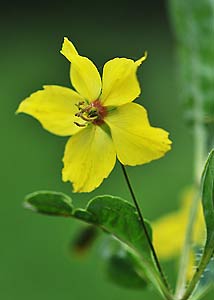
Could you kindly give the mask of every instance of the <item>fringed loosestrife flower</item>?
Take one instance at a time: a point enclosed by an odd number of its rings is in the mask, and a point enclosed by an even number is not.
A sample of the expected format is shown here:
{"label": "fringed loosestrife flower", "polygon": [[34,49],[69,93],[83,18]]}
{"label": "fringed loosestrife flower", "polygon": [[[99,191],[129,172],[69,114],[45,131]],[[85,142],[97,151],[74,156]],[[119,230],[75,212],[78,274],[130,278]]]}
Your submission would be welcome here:
{"label": "fringed loosestrife flower", "polygon": [[[175,211],[164,216],[153,222],[152,226],[153,230],[153,240],[155,248],[160,259],[165,260],[172,258],[177,257],[181,254],[184,243],[186,228],[188,223],[191,206],[192,199],[194,196],[194,189],[187,189],[184,193],[182,199],[181,208],[177,211]],[[205,224],[204,220],[202,206],[200,202],[199,204],[196,221],[193,228],[192,245],[193,246],[201,247],[204,243],[206,230],[205,229]],[[190,254],[190,260],[188,274],[189,280],[193,274],[195,259],[193,250]]]}
{"label": "fringed loosestrife flower", "polygon": [[62,136],[71,136],[66,145],[63,161],[64,165],[62,172],[63,181],[71,181],[75,192],[90,192],[100,185],[104,178],[108,177],[116,162],[116,156],[122,164],[132,166],[147,163],[163,156],[170,148],[171,142],[168,138],[168,133],[160,128],[155,128],[150,125],[145,108],[138,104],[130,103],[140,95],[140,87],[136,75],[137,69],[146,58],[146,54],[136,61],[125,58],[116,58],[109,61],[104,65],[102,80],[96,67],[88,58],[79,55],[73,44],[65,37],[61,52],[71,62],[70,77],[74,90],[69,88],[52,85],[34,93],[28,98],[22,101],[17,111],[28,114],[39,120],[44,128],[54,134]]}

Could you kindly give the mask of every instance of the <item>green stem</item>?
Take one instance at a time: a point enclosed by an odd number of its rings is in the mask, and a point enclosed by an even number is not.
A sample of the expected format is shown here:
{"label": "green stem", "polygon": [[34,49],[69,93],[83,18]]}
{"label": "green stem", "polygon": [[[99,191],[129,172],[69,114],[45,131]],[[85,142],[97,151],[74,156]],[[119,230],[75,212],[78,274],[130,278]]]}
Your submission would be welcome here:
{"label": "green stem", "polygon": [[210,244],[210,245],[208,244],[205,246],[204,253],[199,264],[193,277],[190,283],[181,299],[182,300],[187,300],[192,294],[200,279],[206,267],[210,260],[213,255],[213,239]]}
{"label": "green stem", "polygon": [[122,169],[127,185],[131,195],[138,214],[139,216],[140,221],[147,240],[153,256],[154,260],[154,261],[159,272],[163,282],[167,290],[170,291],[170,288],[165,276],[163,272],[160,264],[155,250],[149,235],[148,231],[146,227],[142,213],[140,207],[138,203],[132,187],[127,173],[125,168],[123,164],[121,164]]}
{"label": "green stem", "polygon": [[182,254],[180,261],[177,283],[176,288],[176,299],[180,299],[184,293],[185,292],[187,275],[189,264],[188,266],[189,261],[189,257],[190,251],[192,244],[192,232],[195,221],[195,217],[196,217],[198,211],[198,207],[200,200],[199,194],[200,193],[196,192],[193,198],[192,205],[190,210],[189,221],[186,232],[184,244]]}
{"label": "green stem", "polygon": [[[181,257],[176,288],[176,298],[180,299],[184,293],[186,288],[186,282],[189,263],[189,255],[192,245],[192,234],[194,226],[195,221],[197,216],[198,208],[200,200],[199,192],[201,175],[205,160],[206,156],[207,144],[207,137],[206,130],[204,125],[203,106],[201,99],[199,90],[196,88],[193,91],[195,101],[194,112],[195,121],[194,126],[194,148],[195,152],[194,163],[194,171],[195,191],[195,195],[192,200],[192,203],[189,216],[189,221],[187,226],[184,244],[182,253]],[[195,87],[197,87],[197,82],[195,82]]]}

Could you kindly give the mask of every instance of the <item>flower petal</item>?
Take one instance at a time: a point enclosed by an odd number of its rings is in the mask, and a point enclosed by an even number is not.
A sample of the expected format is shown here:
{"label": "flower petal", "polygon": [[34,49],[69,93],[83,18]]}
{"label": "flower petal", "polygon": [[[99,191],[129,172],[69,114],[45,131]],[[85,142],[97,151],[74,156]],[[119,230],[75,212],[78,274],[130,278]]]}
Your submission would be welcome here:
{"label": "flower petal", "polygon": [[146,58],[146,53],[143,57],[135,62],[133,60],[124,58],[116,58],[107,62],[104,66],[103,73],[103,83],[101,99],[102,103],[108,106],[119,106],[127,103],[132,101],[139,96],[141,91],[139,83],[136,74],[137,69],[140,65]]}
{"label": "flower petal", "polygon": [[79,55],[73,44],[65,37],[61,52],[71,63],[71,67],[70,74],[72,84],[75,89],[86,99],[90,101],[97,100],[101,92],[101,80],[100,75],[95,65],[87,58]]}
{"label": "flower petal", "polygon": [[78,55],[78,53],[76,49],[73,44],[69,41],[67,37],[65,37],[63,42],[61,53],[62,54],[71,62],[73,57],[76,55]]}
{"label": "flower petal", "polygon": [[153,234],[153,240],[155,248],[160,259],[169,259],[179,255],[182,249],[184,241],[185,233],[187,222],[187,215],[185,215],[180,211],[175,211],[168,214],[162,217],[157,220],[152,224]]}
{"label": "flower petal", "polygon": [[[163,216],[156,220],[152,223],[153,233],[153,239],[155,248],[160,259],[169,259],[174,257],[179,256],[182,250],[185,236],[186,229],[189,219],[190,211],[192,206],[192,202],[196,192],[192,188],[188,188],[183,194],[181,203],[181,207],[176,211],[171,212]],[[205,234],[205,224],[203,216],[203,210],[200,201],[199,204],[195,222],[193,229],[192,239],[193,245],[200,246],[204,244]],[[189,273],[193,272],[192,271],[192,264],[190,264]]]}
{"label": "flower petal", "polygon": [[[188,216],[183,214],[179,211],[173,212],[166,215],[157,220],[152,224],[153,234],[153,243],[158,256],[160,260],[169,260],[173,258],[179,257],[181,253],[183,248],[186,229],[188,219],[189,215]],[[187,278],[189,281],[192,277],[194,272],[195,256],[193,249],[189,249],[189,260],[187,272]]]}
{"label": "flower petal", "polygon": [[111,130],[113,141],[115,145],[118,158],[122,164],[127,165],[135,165],[147,163],[152,160],[157,159],[163,156],[166,152],[170,150],[170,146],[171,142],[168,138],[168,133],[160,128],[155,128],[150,126],[147,116],[146,110],[140,105],[132,103],[128,103],[110,112],[105,118],[106,123],[107,123]]}
{"label": "flower petal", "polygon": [[44,90],[40,90],[34,93],[29,97],[22,101],[18,108],[17,113],[23,112],[32,116],[38,120],[42,125],[45,129],[57,135],[63,136],[72,135],[82,129],[73,123],[75,122],[79,122],[79,118],[74,116],[78,110],[75,104],[84,99],[73,90],[64,87],[56,86],[44,86]]}
{"label": "flower petal", "polygon": [[89,192],[95,189],[102,183],[103,179],[108,177],[113,168],[115,164],[116,159],[116,155],[112,140],[108,134],[99,126],[90,125],[69,139],[66,145],[64,157],[63,159],[64,165],[62,172],[63,177],[63,181],[71,181],[73,184],[74,192]]}

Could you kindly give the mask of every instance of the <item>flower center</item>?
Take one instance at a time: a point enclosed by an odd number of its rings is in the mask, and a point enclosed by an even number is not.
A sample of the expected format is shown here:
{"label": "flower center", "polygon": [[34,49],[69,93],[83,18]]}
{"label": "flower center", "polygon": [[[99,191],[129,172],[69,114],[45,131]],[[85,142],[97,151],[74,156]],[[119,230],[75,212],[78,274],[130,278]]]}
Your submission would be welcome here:
{"label": "flower center", "polygon": [[95,125],[102,125],[104,122],[104,118],[107,114],[107,110],[106,107],[102,106],[102,105],[99,99],[94,101],[89,104],[85,101],[82,101],[77,104],[76,105],[79,111],[74,115],[85,121],[85,122],[81,124],[77,122],[74,122],[77,126],[81,127],[85,127],[89,122],[94,124]]}

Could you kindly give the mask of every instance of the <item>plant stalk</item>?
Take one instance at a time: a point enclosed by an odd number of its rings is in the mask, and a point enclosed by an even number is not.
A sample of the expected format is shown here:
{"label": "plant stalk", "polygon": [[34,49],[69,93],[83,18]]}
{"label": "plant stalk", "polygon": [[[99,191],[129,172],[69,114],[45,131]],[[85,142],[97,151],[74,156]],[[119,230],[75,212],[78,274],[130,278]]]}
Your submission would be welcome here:
{"label": "plant stalk", "polygon": [[197,285],[206,267],[210,260],[213,255],[213,240],[209,245],[209,243],[205,245],[205,248],[204,253],[193,277],[190,283],[181,299],[183,300],[187,300],[192,294],[192,293]]}
{"label": "plant stalk", "polygon": [[[194,111],[194,119],[195,117],[194,126],[194,183],[195,195],[192,200],[192,203],[189,215],[189,221],[187,226],[184,244],[182,253],[181,257],[176,288],[176,299],[181,299],[185,292],[186,288],[188,267],[189,265],[189,254],[192,247],[192,236],[195,222],[197,215],[200,199],[200,184],[201,176],[207,152],[207,136],[206,129],[204,123],[203,103],[202,103],[199,90],[197,88],[197,79],[195,79],[193,93],[195,102]],[[194,61],[191,63],[194,65]]]}
{"label": "plant stalk", "polygon": [[189,222],[187,226],[186,232],[183,249],[182,254],[180,260],[178,276],[175,295],[176,295],[176,299],[181,299],[185,291],[186,287],[186,283],[187,275],[189,264],[189,256],[192,244],[192,233],[195,220],[198,210],[200,199],[199,192],[196,192],[192,200],[192,203],[189,216]]}
{"label": "plant stalk", "polygon": [[132,187],[127,173],[124,165],[122,163],[121,165],[122,169],[127,185],[133,201],[135,206],[144,232],[150,248],[154,259],[154,261],[159,272],[163,282],[168,291],[170,291],[170,288],[162,269],[160,264],[155,250],[151,240],[147,229],[144,220],[143,215],[141,211],[140,207],[137,200]]}

